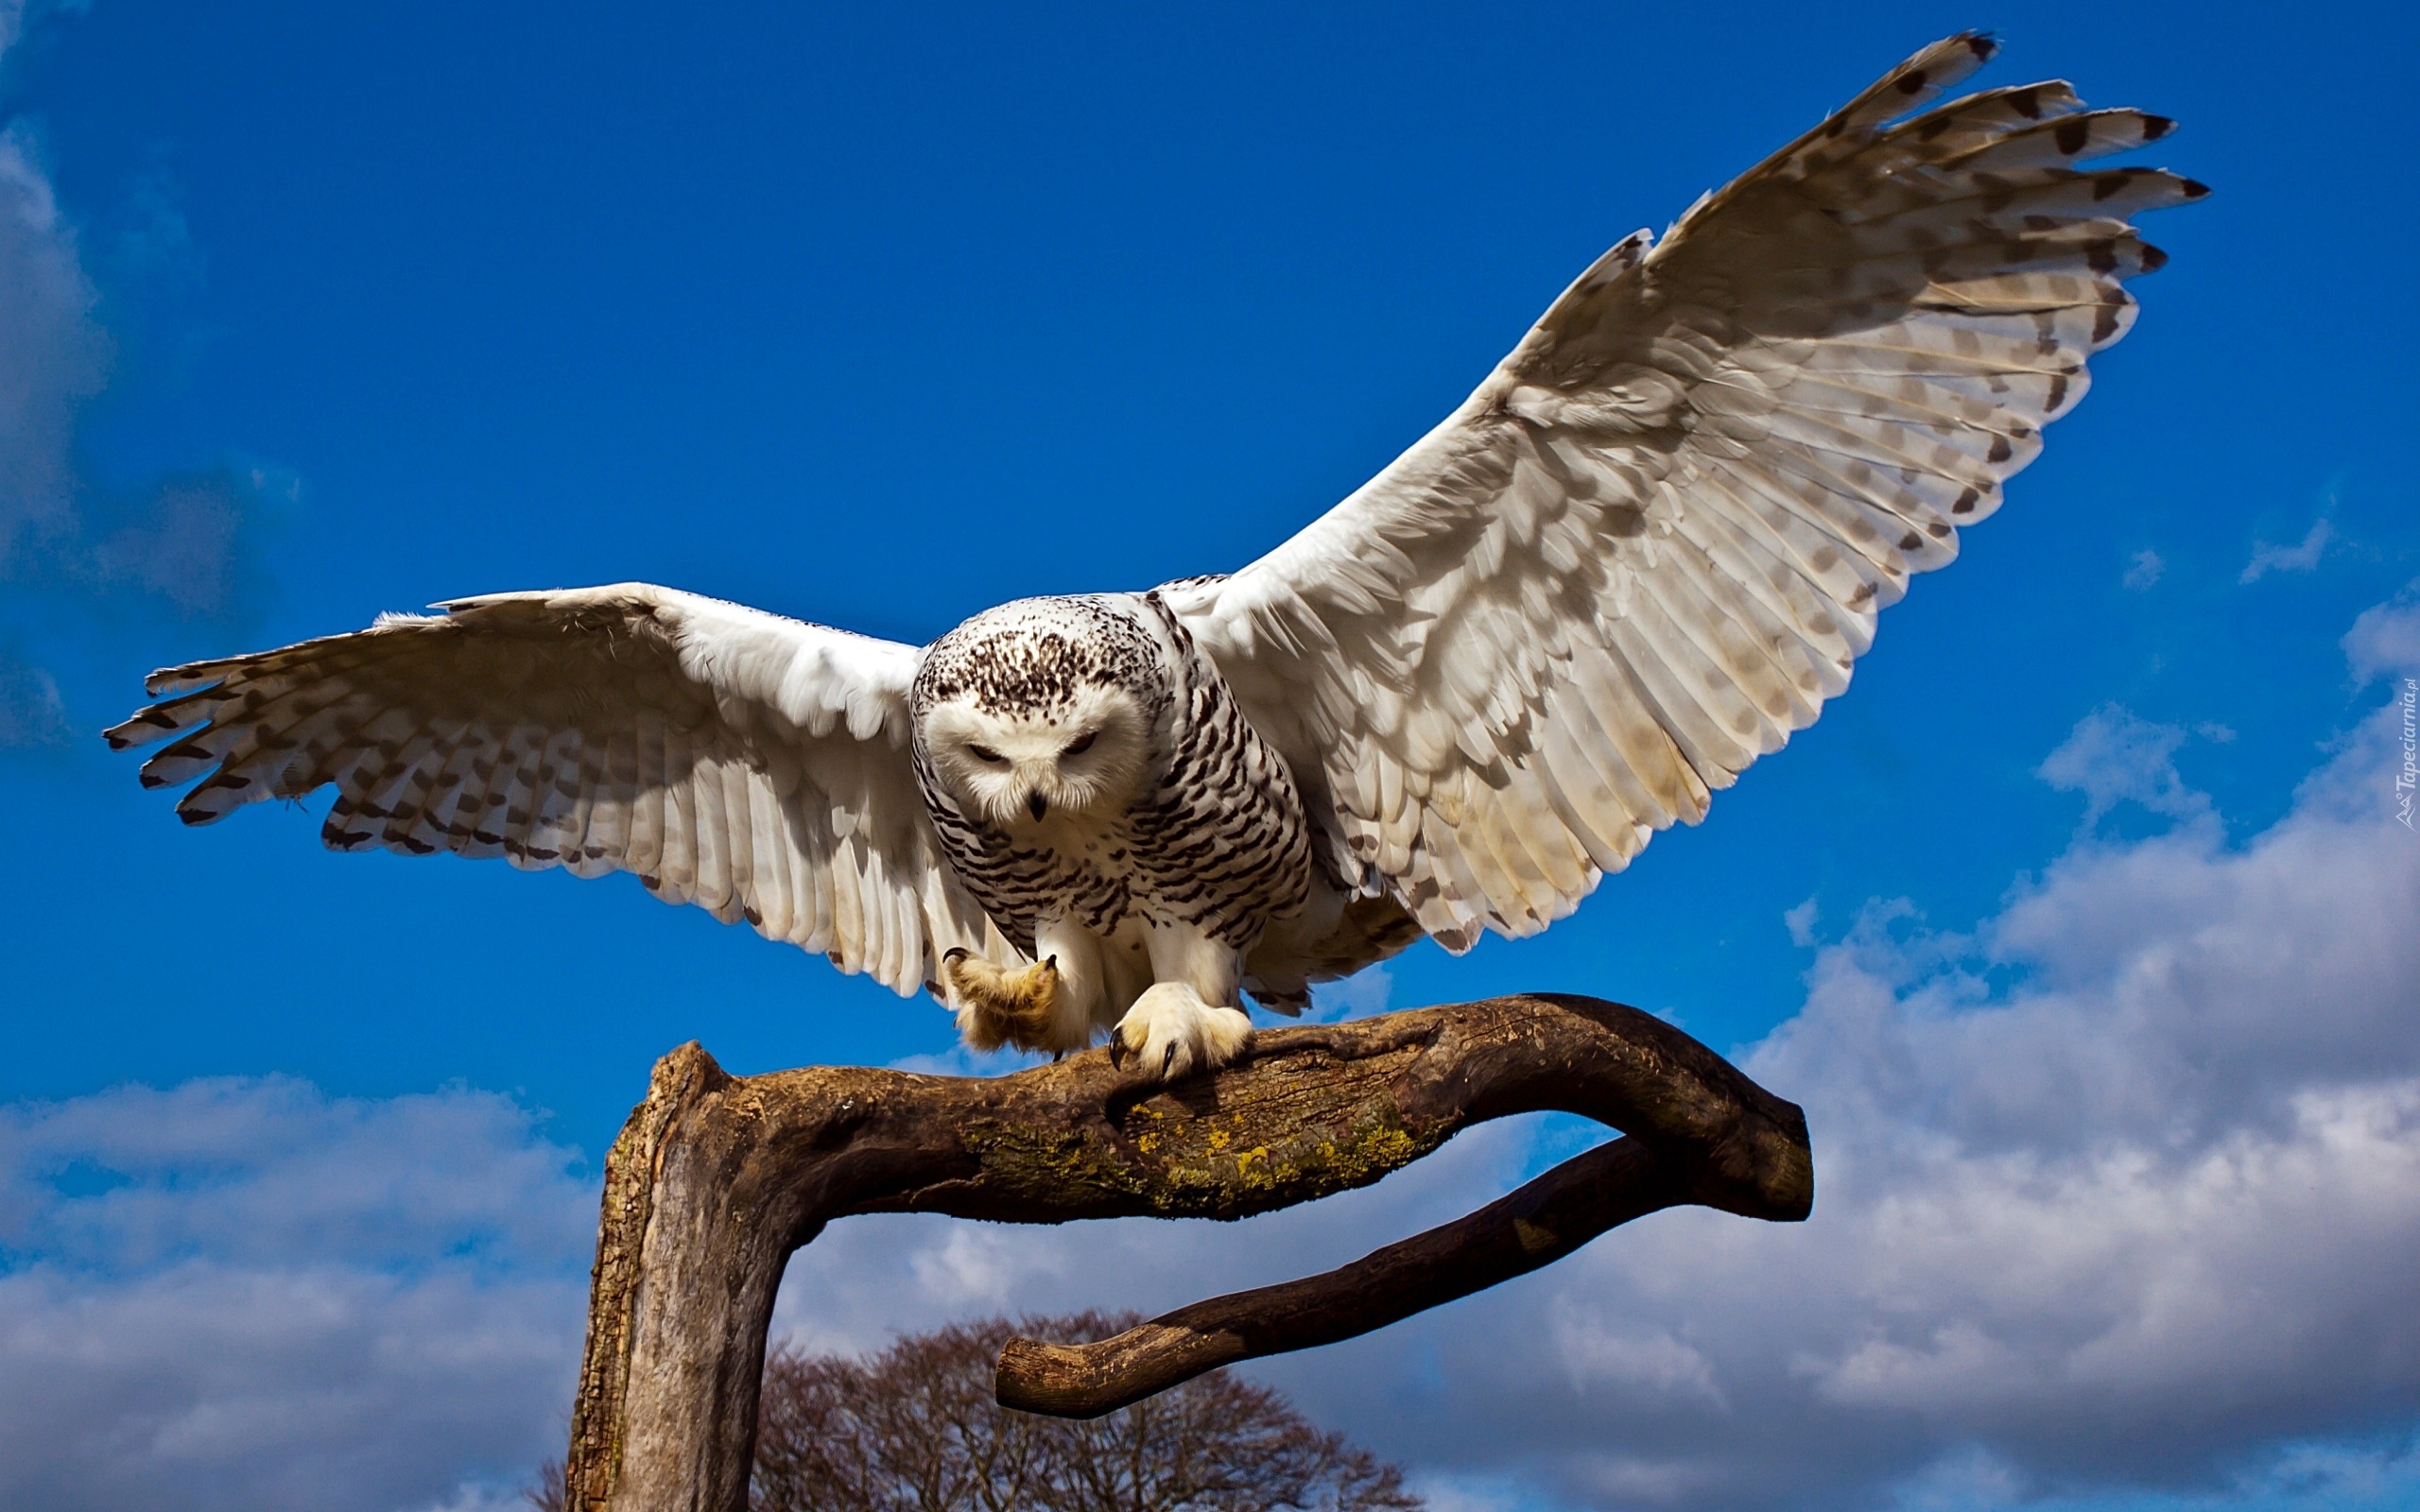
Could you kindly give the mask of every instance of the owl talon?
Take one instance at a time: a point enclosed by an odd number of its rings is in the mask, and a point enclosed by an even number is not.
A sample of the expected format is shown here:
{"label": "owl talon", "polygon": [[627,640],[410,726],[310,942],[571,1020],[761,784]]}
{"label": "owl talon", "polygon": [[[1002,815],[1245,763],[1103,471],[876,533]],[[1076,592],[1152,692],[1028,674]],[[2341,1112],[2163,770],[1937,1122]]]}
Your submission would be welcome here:
{"label": "owl talon", "polygon": [[1209,1005],[1193,988],[1178,982],[1162,982],[1146,990],[1119,1022],[1111,1039],[1113,1059],[1123,1065],[1123,1055],[1132,1055],[1159,1081],[1172,1081],[1196,1073],[1217,1070],[1236,1058],[1250,1035],[1250,1021],[1240,1009]]}
{"label": "owl talon", "polygon": [[944,954],[943,971],[955,998],[958,1022],[964,1040],[978,1051],[993,1051],[1007,1043],[1029,1050],[1051,1048],[1052,1031],[1063,979],[1054,955],[1023,969],[1006,970],[962,948]]}

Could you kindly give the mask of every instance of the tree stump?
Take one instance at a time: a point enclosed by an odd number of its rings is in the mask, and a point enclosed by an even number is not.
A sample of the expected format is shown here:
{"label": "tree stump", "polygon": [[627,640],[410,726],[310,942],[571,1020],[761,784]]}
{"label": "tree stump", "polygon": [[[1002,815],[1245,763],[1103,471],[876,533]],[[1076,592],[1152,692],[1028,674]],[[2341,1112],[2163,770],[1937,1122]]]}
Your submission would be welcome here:
{"label": "tree stump", "polygon": [[1558,1260],[1613,1226],[1668,1206],[1695,1203],[1776,1222],[1806,1217],[1814,1178],[1803,1113],[1677,1029],[1635,1009],[1588,997],[1524,995],[1254,1034],[1241,1060],[1218,1074],[1162,1086],[1094,1050],[1005,1077],[961,1078],[831,1066],[734,1078],[693,1041],[665,1056],[608,1157],[586,1344],[566,1463],[568,1505],[582,1512],[745,1512],[767,1332],[786,1259],[836,1217],[914,1211],[1027,1224],[1123,1216],[1243,1218],[1362,1186],[1431,1152],[1472,1123],[1555,1109],[1594,1118],[1626,1136],[1575,1157],[1478,1211],[1319,1276],[1192,1304],[1108,1340],[1080,1346],[1012,1340],[998,1364],[1002,1404],[1077,1418],[1105,1413],[1222,1365],[1354,1336]]}

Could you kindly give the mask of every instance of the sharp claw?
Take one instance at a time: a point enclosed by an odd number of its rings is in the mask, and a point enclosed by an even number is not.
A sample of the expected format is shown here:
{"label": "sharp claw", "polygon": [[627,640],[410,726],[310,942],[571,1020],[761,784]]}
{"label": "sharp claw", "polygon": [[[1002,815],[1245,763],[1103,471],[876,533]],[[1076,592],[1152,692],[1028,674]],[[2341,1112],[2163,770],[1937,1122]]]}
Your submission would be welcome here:
{"label": "sharp claw", "polygon": [[1107,1046],[1114,1067],[1122,1068],[1126,1052],[1122,1035],[1114,1031]]}
{"label": "sharp claw", "polygon": [[1163,1079],[1167,1078],[1180,1045],[1172,1041],[1167,1048],[1164,1054],[1161,1074]]}
{"label": "sharp claw", "polygon": [[942,958],[945,963],[954,963],[959,959],[972,955],[971,950],[961,947],[954,947],[945,952]]}

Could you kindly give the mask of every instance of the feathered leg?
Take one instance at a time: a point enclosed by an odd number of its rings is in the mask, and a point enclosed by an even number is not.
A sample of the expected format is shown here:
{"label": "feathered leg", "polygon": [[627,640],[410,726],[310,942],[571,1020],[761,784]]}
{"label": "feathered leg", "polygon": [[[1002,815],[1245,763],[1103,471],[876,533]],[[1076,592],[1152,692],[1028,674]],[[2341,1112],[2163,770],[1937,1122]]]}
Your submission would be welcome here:
{"label": "feathered leg", "polygon": [[1011,1043],[1022,1049],[1068,1049],[1053,1041],[1063,978],[1056,959],[1048,954],[1031,966],[1009,970],[959,947],[946,953],[942,966],[960,1034],[975,1050],[989,1052]]}
{"label": "feathered leg", "polygon": [[1242,953],[1186,925],[1154,926],[1150,931],[1149,951],[1155,982],[1135,1000],[1113,1031],[1110,1049],[1114,1059],[1136,1057],[1145,1072],[1167,1081],[1226,1065],[1239,1054],[1250,1034],[1250,1018],[1237,1006]]}

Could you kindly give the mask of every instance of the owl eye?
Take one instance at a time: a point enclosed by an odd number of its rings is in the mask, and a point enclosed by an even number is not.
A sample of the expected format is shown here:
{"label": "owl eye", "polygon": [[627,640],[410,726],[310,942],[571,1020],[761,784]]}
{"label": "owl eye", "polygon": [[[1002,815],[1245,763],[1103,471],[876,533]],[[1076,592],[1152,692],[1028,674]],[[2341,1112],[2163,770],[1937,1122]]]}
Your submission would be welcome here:
{"label": "owl eye", "polygon": [[1065,746],[1063,750],[1063,755],[1078,755],[1091,748],[1097,739],[1098,731],[1089,731]]}
{"label": "owl eye", "polygon": [[1000,765],[1006,760],[1001,754],[988,747],[978,744],[969,743],[966,748],[973,755],[979,760],[988,764]]}

